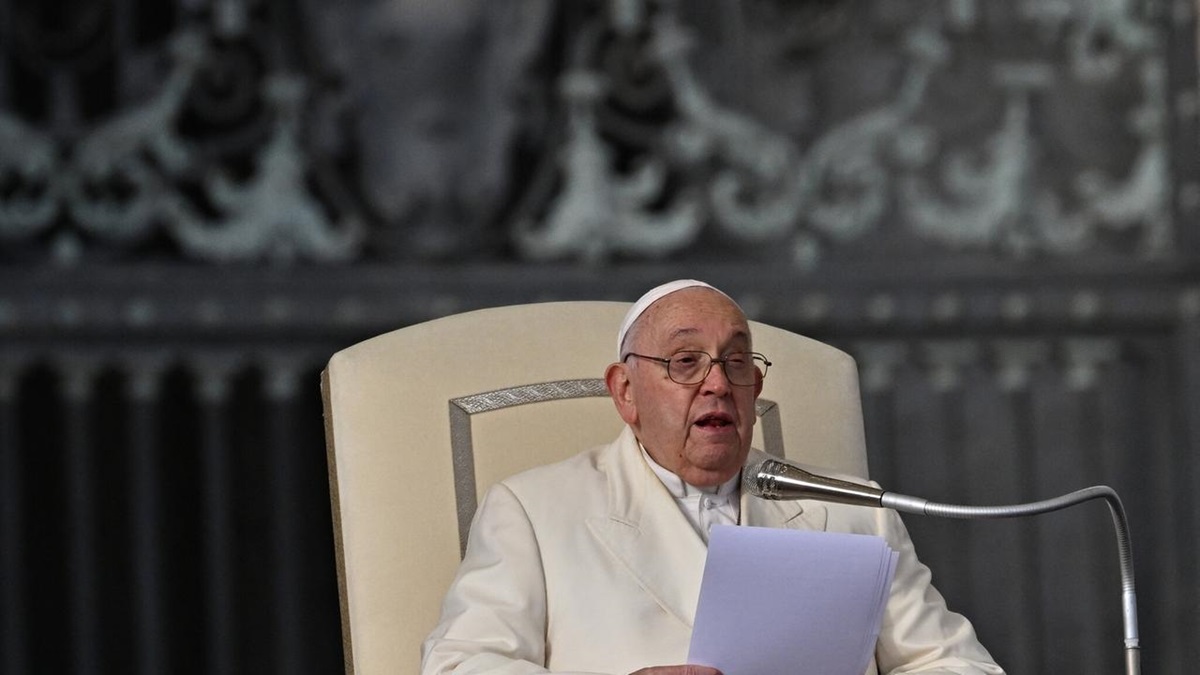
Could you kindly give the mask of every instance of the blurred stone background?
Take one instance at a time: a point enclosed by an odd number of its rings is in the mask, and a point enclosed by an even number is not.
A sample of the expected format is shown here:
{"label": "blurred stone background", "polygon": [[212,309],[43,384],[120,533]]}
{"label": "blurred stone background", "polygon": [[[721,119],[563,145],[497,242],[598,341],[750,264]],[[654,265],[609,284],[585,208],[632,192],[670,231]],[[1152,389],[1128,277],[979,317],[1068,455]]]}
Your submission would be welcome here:
{"label": "blurred stone background", "polygon": [[[838,345],[859,359],[873,477],[890,489],[946,502],[1009,503],[1041,499],[1100,482],[1118,489],[1131,516],[1145,672],[1186,673],[1199,661],[1200,401],[1200,175],[1197,170],[1197,4],[1192,0],[505,0],[457,0],[0,0],[0,673],[336,673],[343,665],[317,373],[334,351],[384,331],[471,308],[552,299],[632,299],[654,283],[684,275],[705,279],[731,292],[752,316]],[[1100,503],[1030,520],[979,523],[906,519],[937,584],[1011,673],[1118,672],[1122,653],[1116,550],[1106,509]]]}

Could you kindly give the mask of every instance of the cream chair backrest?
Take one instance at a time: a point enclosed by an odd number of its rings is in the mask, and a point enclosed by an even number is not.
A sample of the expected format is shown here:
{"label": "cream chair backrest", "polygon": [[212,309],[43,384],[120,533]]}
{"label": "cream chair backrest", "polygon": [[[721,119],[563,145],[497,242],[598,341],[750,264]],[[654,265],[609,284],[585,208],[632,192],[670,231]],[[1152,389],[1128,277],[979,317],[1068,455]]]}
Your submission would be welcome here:
{"label": "cream chair backrest", "polygon": [[[347,674],[370,675],[418,672],[420,644],[439,617],[441,600],[456,571],[470,518],[481,495],[492,483],[521,470],[560,459],[615,438],[622,425],[601,381],[605,367],[615,359],[615,333],[629,304],[614,302],[561,302],[512,306],[468,312],[404,328],[364,341],[334,354],[322,378]],[[817,466],[866,477],[866,459],[856,366],[850,356],[829,346],[777,328],[752,321],[753,345],[773,362],[760,402],[755,446]]]}

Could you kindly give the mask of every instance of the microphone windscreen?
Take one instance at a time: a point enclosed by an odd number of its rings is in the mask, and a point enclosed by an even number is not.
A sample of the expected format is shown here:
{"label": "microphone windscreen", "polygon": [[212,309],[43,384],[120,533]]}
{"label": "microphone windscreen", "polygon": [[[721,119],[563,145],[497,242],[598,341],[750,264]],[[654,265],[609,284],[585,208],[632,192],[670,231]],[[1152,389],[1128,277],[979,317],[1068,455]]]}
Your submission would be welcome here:
{"label": "microphone windscreen", "polygon": [[743,470],[742,477],[742,482],[743,490],[752,496],[759,497],[763,497],[763,487],[761,477],[765,467],[769,464],[778,461],[768,457],[756,460],[746,465]]}

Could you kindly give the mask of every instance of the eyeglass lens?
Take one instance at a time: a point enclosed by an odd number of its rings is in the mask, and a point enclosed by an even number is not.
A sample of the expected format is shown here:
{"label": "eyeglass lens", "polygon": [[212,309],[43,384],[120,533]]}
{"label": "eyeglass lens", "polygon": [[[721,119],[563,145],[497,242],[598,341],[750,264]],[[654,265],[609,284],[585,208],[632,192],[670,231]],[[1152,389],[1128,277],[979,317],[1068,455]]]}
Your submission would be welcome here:
{"label": "eyeglass lens", "polygon": [[[703,381],[708,374],[713,362],[712,356],[704,352],[679,352],[672,356],[668,365],[668,373],[671,379],[680,384],[695,384]],[[755,384],[755,371],[765,371],[765,365],[756,359],[753,353],[731,353],[721,360],[726,376],[732,384],[743,386]]]}

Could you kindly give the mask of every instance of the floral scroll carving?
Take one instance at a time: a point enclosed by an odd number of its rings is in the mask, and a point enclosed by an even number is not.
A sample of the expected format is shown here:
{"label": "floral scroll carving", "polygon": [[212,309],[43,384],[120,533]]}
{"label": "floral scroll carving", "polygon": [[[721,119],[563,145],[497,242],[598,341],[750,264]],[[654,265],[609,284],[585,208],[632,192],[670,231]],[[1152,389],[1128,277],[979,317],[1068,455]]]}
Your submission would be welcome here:
{"label": "floral scroll carving", "polygon": [[[1189,34],[1196,15],[1191,3],[1067,2],[960,0],[902,13],[893,3],[761,0],[696,4],[665,0],[609,0],[586,3],[371,0],[353,5],[307,2],[274,14],[255,0],[175,3],[158,18],[81,13],[52,49],[29,39],[0,40],[0,56],[9,66],[0,77],[0,236],[12,259],[165,256],[209,262],[403,260],[689,260],[721,255],[808,267],[897,249],[920,255],[1063,259],[1082,255],[1154,261],[1175,255],[1176,222],[1197,190],[1192,162],[1178,160],[1173,121],[1196,98],[1194,67],[1171,59],[1172,36]],[[5,35],[46,33],[45,19],[18,3]],[[18,86],[26,78],[54,84],[32,90]],[[106,95],[95,85],[104,75],[115,83]],[[137,43],[115,39],[133,33],[149,36]]]}

